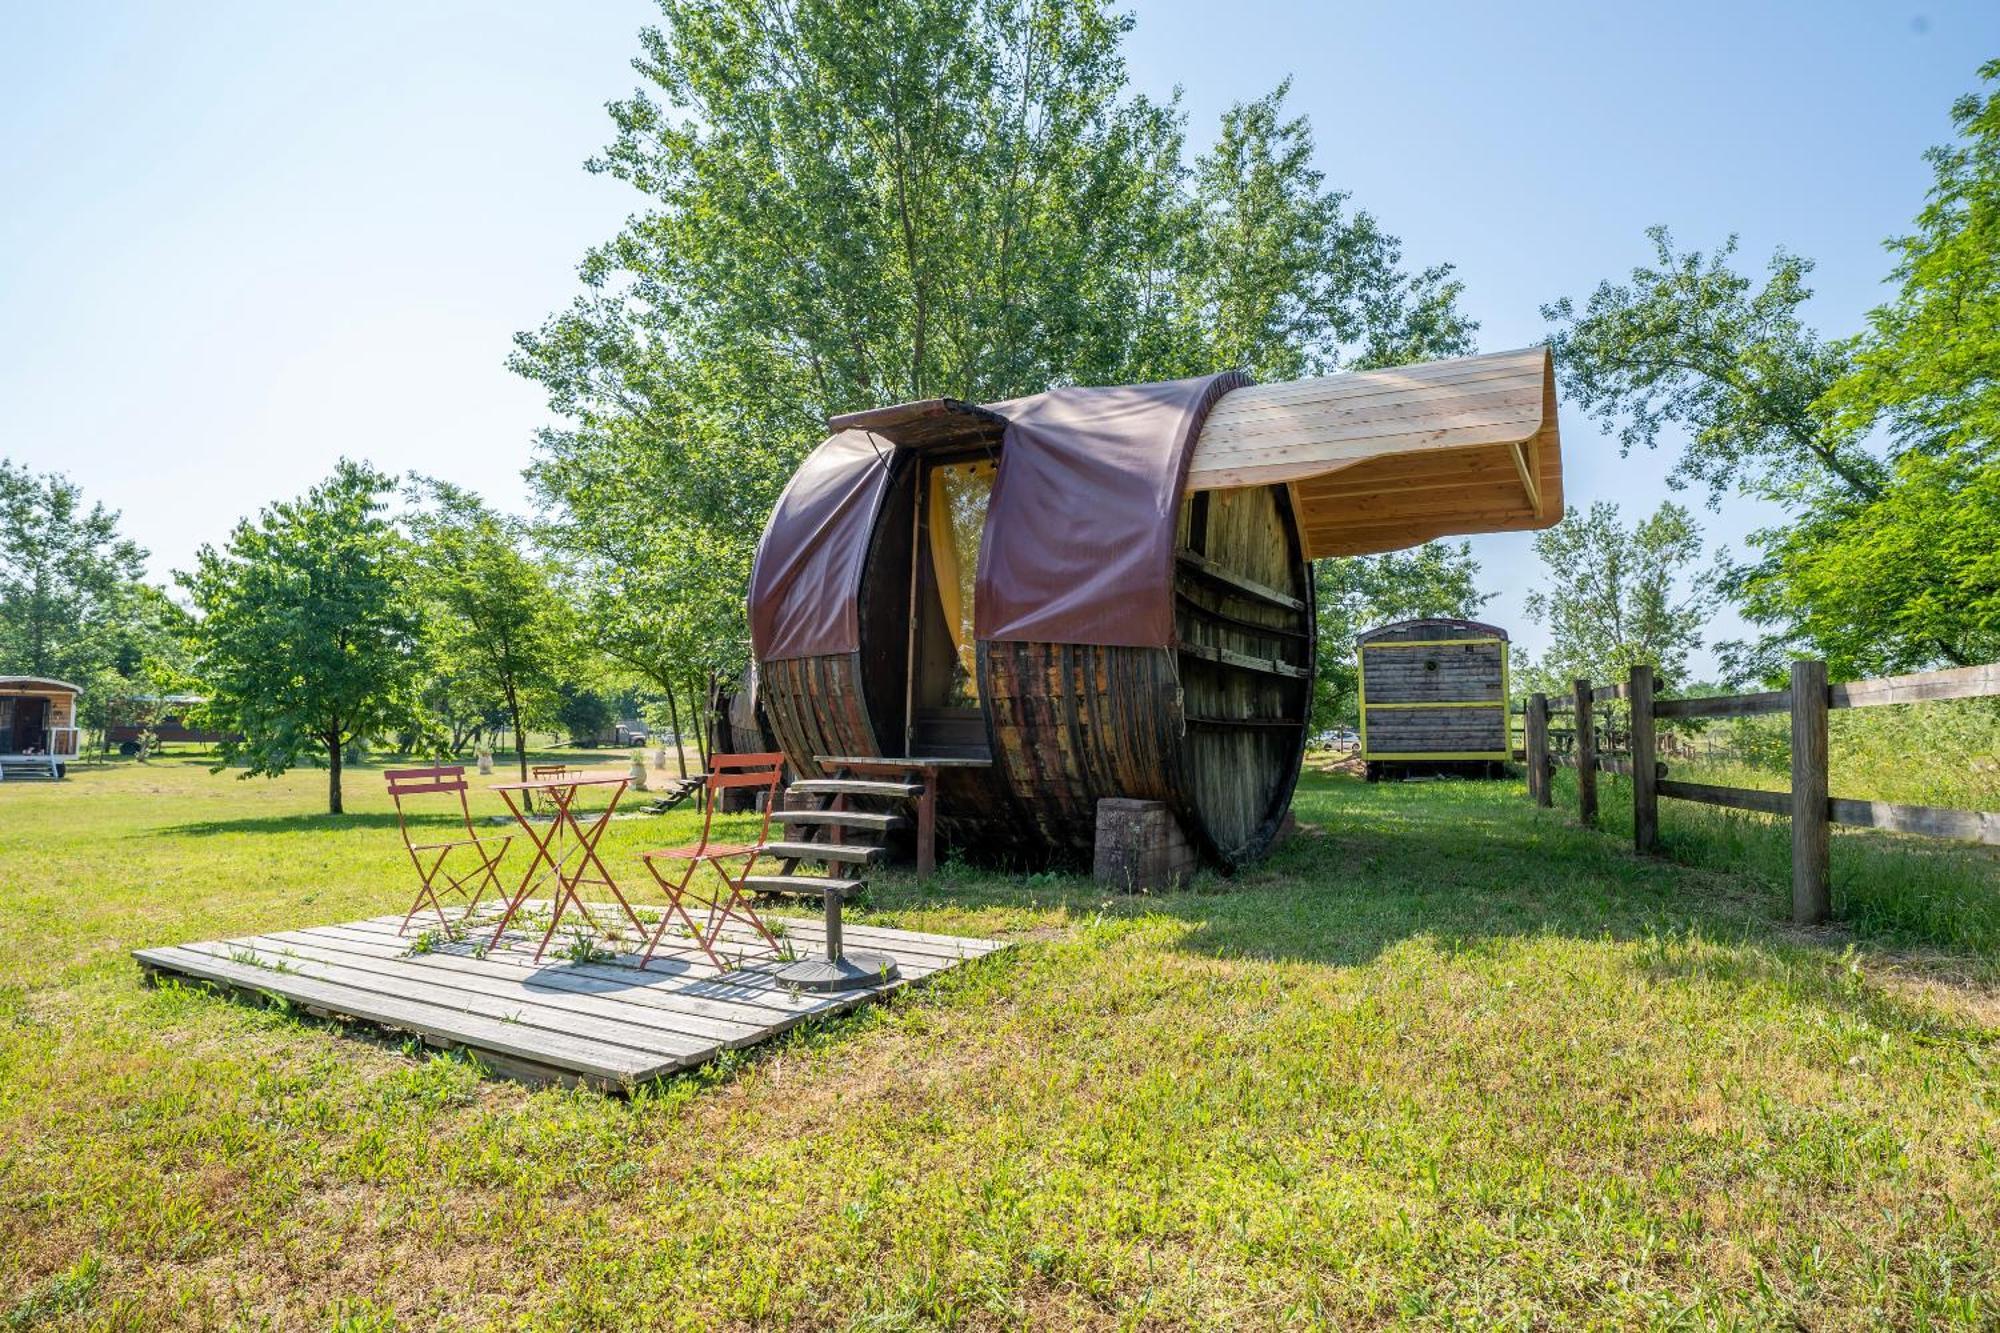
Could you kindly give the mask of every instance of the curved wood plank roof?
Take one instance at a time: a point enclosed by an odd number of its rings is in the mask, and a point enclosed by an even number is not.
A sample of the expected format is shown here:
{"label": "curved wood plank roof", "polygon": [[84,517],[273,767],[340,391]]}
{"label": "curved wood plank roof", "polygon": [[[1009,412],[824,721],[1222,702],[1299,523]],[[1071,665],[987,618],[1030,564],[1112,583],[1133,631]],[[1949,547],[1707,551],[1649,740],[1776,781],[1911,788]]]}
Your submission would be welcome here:
{"label": "curved wood plank roof", "polygon": [[81,686],[52,678],[21,675],[0,676],[0,691],[15,691],[82,694]]}
{"label": "curved wood plank roof", "polygon": [[1547,347],[1235,389],[1211,410],[1194,448],[1187,484],[1189,491],[1284,483],[1290,488],[1309,558],[1363,554],[1408,547],[1440,536],[1550,527],[1563,516],[1562,474],[1552,362]]}

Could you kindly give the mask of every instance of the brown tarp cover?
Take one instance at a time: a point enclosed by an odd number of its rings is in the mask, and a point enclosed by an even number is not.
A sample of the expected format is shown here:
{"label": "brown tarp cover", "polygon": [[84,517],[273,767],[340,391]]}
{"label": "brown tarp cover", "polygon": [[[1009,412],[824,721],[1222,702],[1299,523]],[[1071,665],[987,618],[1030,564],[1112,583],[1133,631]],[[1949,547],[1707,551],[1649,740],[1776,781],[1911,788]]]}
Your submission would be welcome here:
{"label": "brown tarp cover", "polygon": [[852,652],[859,647],[858,593],[869,540],[887,485],[892,446],[860,431],[845,431],[830,438],[809,455],[788,484],[770,518],[753,564],[749,601],[754,656],[761,661]]}
{"label": "brown tarp cover", "polygon": [[[1067,388],[987,406],[1008,421],[981,549],[975,604],[975,631],[978,639],[1162,647],[1173,643],[1174,533],[1192,445],[1210,408],[1223,394],[1250,381],[1238,371],[1135,386]],[[869,539],[886,490],[889,441],[850,429],[830,438],[803,463],[775,508],[758,551],[749,596],[753,647],[759,661],[852,652],[859,648],[858,596]]]}
{"label": "brown tarp cover", "polygon": [[1163,647],[1174,642],[1174,547],[1179,505],[1193,443],[1209,410],[1223,394],[1250,381],[1238,371],[1137,386],[1064,388],[992,407],[1009,419],[982,546],[975,600],[975,633],[983,641]]}

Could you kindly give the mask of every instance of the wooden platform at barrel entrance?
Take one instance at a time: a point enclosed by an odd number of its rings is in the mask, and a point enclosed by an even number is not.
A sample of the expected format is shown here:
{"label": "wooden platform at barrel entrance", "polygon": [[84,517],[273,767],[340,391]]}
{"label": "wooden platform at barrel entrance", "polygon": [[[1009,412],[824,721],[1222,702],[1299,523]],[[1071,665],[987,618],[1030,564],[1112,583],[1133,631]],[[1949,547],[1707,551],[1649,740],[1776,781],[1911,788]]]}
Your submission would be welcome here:
{"label": "wooden platform at barrel entrance", "polygon": [[[398,916],[134,951],[149,977],[170,976],[286,1001],[317,1017],[353,1021],[418,1037],[429,1047],[466,1049],[501,1074],[533,1081],[580,1083],[610,1091],[621,1091],[774,1037],[808,1020],[839,1014],[964,962],[1006,947],[1006,942],[846,924],[848,945],[895,958],[899,974],[877,986],[833,994],[810,994],[785,986],[772,975],[782,965],[746,930],[724,936],[741,965],[722,972],[694,951],[658,954],[643,972],[630,939],[579,938],[558,942],[538,965],[531,958],[540,931],[510,928],[505,941],[489,952],[478,926],[397,934]],[[824,947],[822,922],[773,916],[794,952],[807,957]]]}

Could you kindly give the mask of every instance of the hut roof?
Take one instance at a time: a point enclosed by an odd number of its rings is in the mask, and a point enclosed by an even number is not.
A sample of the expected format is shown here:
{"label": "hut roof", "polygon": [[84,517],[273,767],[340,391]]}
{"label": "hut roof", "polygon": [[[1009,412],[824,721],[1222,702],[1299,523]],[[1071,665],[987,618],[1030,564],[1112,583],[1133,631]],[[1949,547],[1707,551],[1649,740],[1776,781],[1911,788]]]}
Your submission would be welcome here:
{"label": "hut roof", "polygon": [[994,410],[955,399],[937,398],[854,412],[828,418],[828,428],[836,433],[851,430],[867,431],[901,447],[919,448],[936,445],[1001,440],[1009,419]]}
{"label": "hut roof", "polygon": [[1238,388],[1210,411],[1194,449],[1187,482],[1190,491],[1284,482],[1291,490],[1309,558],[1354,555],[1407,547],[1444,535],[1549,527],[1563,515],[1562,476],[1552,361],[1547,347],[1532,348],[1397,368]]}
{"label": "hut roof", "polygon": [[1237,371],[1130,387],[1063,387],[982,407],[949,399],[925,400],[830,418],[835,434],[804,461],[770,516],[753,566],[749,602],[753,646],[760,661],[851,652],[859,646],[858,597],[870,537],[884,500],[893,452],[1005,438],[976,571],[975,632],[980,641],[1162,646],[1174,639],[1174,540],[1183,472],[1203,419],[1217,402],[1249,381]]}
{"label": "hut roof", "polygon": [[1356,642],[1364,643],[1385,635],[1421,627],[1437,627],[1477,634],[1506,641],[1510,637],[1504,628],[1483,622],[1447,617],[1419,617],[1384,624],[1356,635]]}
{"label": "hut roof", "polygon": [[0,675],[0,690],[51,692],[79,695],[83,692],[80,686],[56,679],[22,675]]}
{"label": "hut roof", "polygon": [[1551,354],[1533,349],[1260,386],[1235,372],[1147,385],[1066,388],[984,406],[944,397],[831,417],[832,437],[804,462],[774,509],[759,547],[749,595],[753,644],[760,661],[850,652],[859,646],[858,589],[897,453],[1004,441],[976,576],[975,634],[985,640],[1160,646],[1174,641],[1174,532],[1183,492],[1283,484],[1290,494],[1307,558],[1396,550],[1442,535],[1549,527],[1562,516],[1561,466]]}

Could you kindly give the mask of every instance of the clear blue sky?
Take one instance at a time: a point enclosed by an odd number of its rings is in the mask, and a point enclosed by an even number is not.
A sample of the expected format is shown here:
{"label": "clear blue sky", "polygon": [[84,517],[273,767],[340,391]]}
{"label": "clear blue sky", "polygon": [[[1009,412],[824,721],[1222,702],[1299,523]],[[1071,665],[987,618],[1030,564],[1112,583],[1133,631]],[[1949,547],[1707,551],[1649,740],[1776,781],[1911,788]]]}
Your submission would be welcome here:
{"label": "clear blue sky", "polygon": [[[584,247],[613,233],[638,200],[580,167],[608,136],[602,104],[632,88],[636,30],[655,13],[648,3],[125,4],[0,0],[0,454],[70,476],[123,514],[161,578],[262,503],[303,490],[344,453],[468,483],[517,508],[541,397],[503,368],[511,335],[567,301]],[[1199,143],[1225,106],[1294,76],[1293,106],[1311,116],[1327,176],[1404,238],[1412,262],[1456,262],[1488,350],[1541,340],[1540,302],[1587,290],[1644,257],[1643,227],[1665,221],[1684,242],[1708,246],[1736,230],[1752,263],[1782,244],[1819,261],[1813,315],[1825,332],[1849,332],[1883,293],[1882,239],[1907,227],[1928,180],[1920,151],[1948,137],[1947,107],[2000,48],[2000,4],[1333,4],[1140,0],[1129,56],[1136,86],[1157,95],[1181,85]],[[1564,409],[1569,499],[1651,507],[1664,496],[1665,459],[1621,460],[1576,412]],[[1532,649],[1543,640],[1518,609],[1537,572],[1525,534],[1476,539],[1499,619]],[[1715,540],[1735,544],[1763,518],[1735,501],[1706,520]]]}

